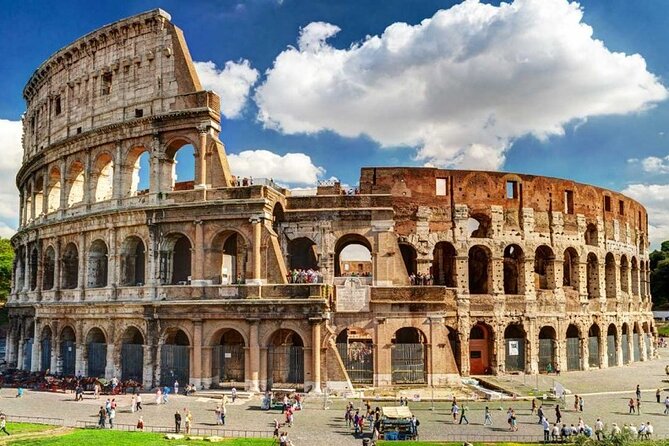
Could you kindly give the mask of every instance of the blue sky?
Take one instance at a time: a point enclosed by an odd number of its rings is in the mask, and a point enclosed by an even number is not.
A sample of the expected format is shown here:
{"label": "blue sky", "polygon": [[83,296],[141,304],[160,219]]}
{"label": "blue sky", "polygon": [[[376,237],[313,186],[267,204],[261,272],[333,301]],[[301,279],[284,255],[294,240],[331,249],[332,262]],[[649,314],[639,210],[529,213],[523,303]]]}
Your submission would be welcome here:
{"label": "blue sky", "polygon": [[[241,87],[230,98],[237,106],[224,121],[221,138],[230,154],[246,154],[232,158],[238,173],[253,174],[254,166],[272,164],[275,170],[257,172],[254,176],[272,176],[299,187],[308,187],[310,182],[335,176],[348,184],[356,184],[361,166],[430,165],[490,168],[568,178],[623,191],[645,203],[651,212],[652,241],[669,238],[668,175],[669,102],[663,87],[669,86],[669,3],[663,0],[625,1],[581,1],[582,19],[571,20],[566,0],[544,0],[554,11],[531,0],[514,2],[515,12],[498,8],[500,2],[481,2],[494,8],[483,8],[473,2],[447,12],[457,1],[401,0],[367,1],[263,0],[237,1],[98,1],[65,1],[25,0],[20,2],[0,0],[0,120],[18,121],[25,106],[20,92],[33,70],[53,52],[97,27],[158,6],[171,13],[172,21],[184,31],[194,61],[215,63],[204,85],[225,90],[229,79],[241,78]],[[17,224],[10,204],[0,205],[0,235],[8,235]],[[344,83],[320,77],[330,67],[344,73]],[[1,185],[0,200],[9,202],[16,195],[5,180]],[[434,24],[441,9],[444,26],[431,28],[423,21],[430,18]],[[0,123],[0,150],[11,144]],[[523,46],[522,52],[504,45],[502,37]],[[321,87],[307,102],[300,99],[310,95],[309,84]],[[280,80],[294,76],[288,92]],[[592,28],[592,36],[581,35],[586,23]],[[476,75],[455,74],[462,66]],[[623,64],[614,53],[624,53],[629,59]],[[12,167],[0,161],[0,175]],[[496,17],[495,28],[481,16]],[[230,60],[232,64],[226,78],[221,72]],[[491,67],[488,73],[480,74],[482,62]],[[444,54],[452,51],[459,56],[449,60]],[[484,23],[479,29],[466,23]],[[409,47],[404,54],[396,45]],[[339,92],[338,85],[351,82]],[[366,36],[378,36],[376,43]]]}

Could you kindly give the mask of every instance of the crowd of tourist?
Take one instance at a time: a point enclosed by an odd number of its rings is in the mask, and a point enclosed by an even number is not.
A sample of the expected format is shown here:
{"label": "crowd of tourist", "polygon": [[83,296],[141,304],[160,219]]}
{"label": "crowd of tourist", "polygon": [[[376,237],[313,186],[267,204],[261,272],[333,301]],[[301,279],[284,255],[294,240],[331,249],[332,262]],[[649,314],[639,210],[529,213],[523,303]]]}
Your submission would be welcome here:
{"label": "crowd of tourist", "polygon": [[434,281],[434,277],[430,274],[422,274],[419,272],[417,273],[413,273],[409,276],[411,285],[418,286],[429,286],[433,285]]}
{"label": "crowd of tourist", "polygon": [[309,268],[305,270],[303,269],[295,269],[291,270],[287,276],[288,283],[294,284],[317,283],[323,283],[323,276],[320,271]]}

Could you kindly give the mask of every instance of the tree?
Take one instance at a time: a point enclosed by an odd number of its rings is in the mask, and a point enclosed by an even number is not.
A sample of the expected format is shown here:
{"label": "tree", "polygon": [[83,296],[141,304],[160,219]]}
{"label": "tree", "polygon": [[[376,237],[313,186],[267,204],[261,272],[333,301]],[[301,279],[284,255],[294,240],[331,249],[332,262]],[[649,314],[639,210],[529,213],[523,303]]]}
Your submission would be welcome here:
{"label": "tree", "polygon": [[655,250],[649,255],[651,275],[650,280],[650,284],[652,300],[654,307],[665,304],[669,302],[669,241],[664,241],[661,245],[661,250]]}
{"label": "tree", "polygon": [[9,240],[7,239],[0,238],[0,299],[6,300],[11,290],[11,280],[14,256],[14,252]]}

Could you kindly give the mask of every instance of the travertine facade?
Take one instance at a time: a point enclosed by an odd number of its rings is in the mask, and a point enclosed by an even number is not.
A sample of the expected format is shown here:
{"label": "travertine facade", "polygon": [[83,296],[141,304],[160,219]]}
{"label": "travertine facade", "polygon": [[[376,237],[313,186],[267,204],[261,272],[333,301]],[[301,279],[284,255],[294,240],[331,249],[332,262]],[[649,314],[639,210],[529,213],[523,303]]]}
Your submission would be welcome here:
{"label": "travertine facade", "polygon": [[[337,185],[320,187],[316,196],[296,196],[268,181],[239,186],[230,173],[220,135],[220,102],[215,93],[202,91],[184,40],[165,12],[155,10],[105,26],[57,52],[36,71],[25,88],[24,163],[16,178],[21,195],[21,228],[12,241],[17,252],[6,359],[20,368],[139,379],[147,386],[179,380],[209,386],[233,384],[256,390],[279,384],[294,384],[317,391],[326,386],[415,384],[444,385],[468,374],[546,371],[549,365],[563,370],[613,366],[654,356],[654,327],[650,311],[647,216],[642,205],[617,193],[565,180],[503,173],[411,168],[362,168],[358,195],[340,195]],[[372,277],[341,277],[339,253],[351,243],[370,249]],[[194,148],[195,169],[193,182],[175,183],[174,162],[176,151],[189,144]],[[323,283],[287,283],[288,272],[295,268],[321,270]],[[149,190],[138,190],[139,157],[146,152],[150,157]],[[410,285],[410,275],[429,276],[421,287]]]}

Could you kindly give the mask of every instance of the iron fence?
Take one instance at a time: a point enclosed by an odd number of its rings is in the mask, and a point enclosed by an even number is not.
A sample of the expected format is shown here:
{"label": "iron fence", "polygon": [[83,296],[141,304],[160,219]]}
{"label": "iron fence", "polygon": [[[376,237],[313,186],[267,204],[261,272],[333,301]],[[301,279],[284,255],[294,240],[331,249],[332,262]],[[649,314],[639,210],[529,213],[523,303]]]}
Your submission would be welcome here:
{"label": "iron fence", "polygon": [[[243,430],[227,429],[209,428],[195,427],[190,429],[190,435],[200,435],[215,436],[233,438],[271,438],[273,435],[273,431],[265,430]],[[175,426],[149,426],[145,425],[142,432],[163,433],[175,433]],[[139,431],[135,425],[129,424],[115,423],[113,429],[114,430],[133,432]],[[94,421],[82,420],[76,421],[76,427],[89,429],[98,428],[98,423]],[[181,434],[185,434],[184,429],[182,424]]]}

